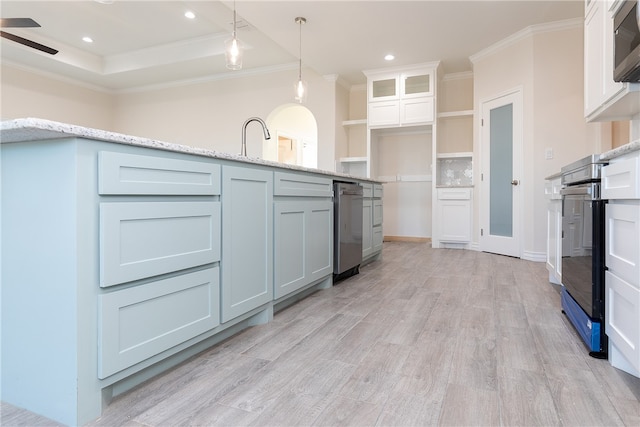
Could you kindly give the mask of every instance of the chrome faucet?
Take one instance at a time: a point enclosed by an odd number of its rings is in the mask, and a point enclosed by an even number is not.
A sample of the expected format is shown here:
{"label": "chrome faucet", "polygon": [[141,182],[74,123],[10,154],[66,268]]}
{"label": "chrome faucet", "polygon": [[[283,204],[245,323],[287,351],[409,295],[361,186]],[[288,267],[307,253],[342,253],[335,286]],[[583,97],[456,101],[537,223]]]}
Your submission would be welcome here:
{"label": "chrome faucet", "polygon": [[262,127],[265,139],[268,140],[271,138],[267,127],[264,121],[258,117],[251,117],[244,122],[242,129],[242,144],[240,156],[247,156],[246,143],[246,129],[248,124],[253,121],[256,121],[260,123]]}

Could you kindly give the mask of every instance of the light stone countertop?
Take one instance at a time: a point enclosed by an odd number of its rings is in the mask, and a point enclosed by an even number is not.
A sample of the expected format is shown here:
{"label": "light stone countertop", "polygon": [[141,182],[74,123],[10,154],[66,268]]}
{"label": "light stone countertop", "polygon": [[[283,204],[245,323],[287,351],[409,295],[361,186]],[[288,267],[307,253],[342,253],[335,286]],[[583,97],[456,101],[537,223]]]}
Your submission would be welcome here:
{"label": "light stone countertop", "polygon": [[205,157],[273,167],[283,169],[320,174],[338,178],[381,183],[380,181],[336,172],[285,164],[258,158],[248,157],[207,149],[172,143],[96,129],[37,118],[23,118],[0,122],[0,144],[60,139],[72,137],[76,137],[121,144],[196,155]]}
{"label": "light stone countertop", "polygon": [[640,140],[636,140],[629,143],[603,153],[600,156],[600,160],[610,160],[617,157],[636,151],[640,150]]}

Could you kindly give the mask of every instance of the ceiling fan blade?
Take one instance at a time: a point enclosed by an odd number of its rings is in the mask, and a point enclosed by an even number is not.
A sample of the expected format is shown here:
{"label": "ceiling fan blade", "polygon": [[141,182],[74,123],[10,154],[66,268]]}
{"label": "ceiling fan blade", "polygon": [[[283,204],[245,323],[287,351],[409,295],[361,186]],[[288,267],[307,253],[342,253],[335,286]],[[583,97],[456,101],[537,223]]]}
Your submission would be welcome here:
{"label": "ceiling fan blade", "polygon": [[49,54],[54,55],[58,53],[59,51],[50,47],[41,44],[33,41],[4,31],[0,31],[0,36],[7,39],[11,40],[24,45],[41,51]]}
{"label": "ceiling fan blade", "polygon": [[0,18],[0,27],[15,28],[22,28],[41,27],[36,21],[30,18]]}

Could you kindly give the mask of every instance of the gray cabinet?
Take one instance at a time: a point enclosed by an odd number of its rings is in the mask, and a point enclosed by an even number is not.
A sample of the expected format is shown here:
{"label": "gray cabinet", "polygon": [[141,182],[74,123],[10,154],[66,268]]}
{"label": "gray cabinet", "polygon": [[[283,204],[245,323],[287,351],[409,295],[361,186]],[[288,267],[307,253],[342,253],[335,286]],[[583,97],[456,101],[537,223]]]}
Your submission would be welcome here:
{"label": "gray cabinet", "polygon": [[[114,291],[98,294],[98,378],[104,379],[112,375],[214,328],[220,324],[219,293],[219,266],[212,266],[220,260],[220,166],[215,164],[102,150],[98,155],[98,191],[101,196],[99,207],[99,286]],[[185,271],[206,266],[211,267],[198,271]],[[168,278],[168,273],[179,273]]]}
{"label": "gray cabinet", "polygon": [[363,261],[368,261],[378,256],[382,252],[383,236],[382,226],[383,218],[383,204],[382,202],[383,190],[382,184],[362,183],[363,189]]}
{"label": "gray cabinet", "polygon": [[274,231],[274,298],[277,300],[331,275],[333,271],[333,223],[332,180],[303,174],[275,172]]}
{"label": "gray cabinet", "polygon": [[264,169],[223,165],[222,170],[222,243],[221,266],[221,313],[222,323],[226,322],[272,301],[273,295],[273,171]]}
{"label": "gray cabinet", "polygon": [[218,266],[215,267],[159,280],[149,283],[99,295],[98,302],[100,316],[99,331],[98,376],[103,379],[133,365],[218,326],[220,322],[219,309],[219,275]]}
{"label": "gray cabinet", "polygon": [[220,259],[220,201],[203,202],[169,201],[165,202],[121,202],[100,204],[100,286],[105,287],[215,262]]}

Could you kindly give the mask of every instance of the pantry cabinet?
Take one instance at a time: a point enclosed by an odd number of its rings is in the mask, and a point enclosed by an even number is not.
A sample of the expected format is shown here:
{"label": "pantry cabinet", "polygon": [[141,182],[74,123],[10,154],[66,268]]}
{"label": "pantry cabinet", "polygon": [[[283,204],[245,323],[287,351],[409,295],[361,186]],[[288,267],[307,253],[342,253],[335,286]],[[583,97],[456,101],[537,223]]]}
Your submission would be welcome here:
{"label": "pantry cabinet", "polygon": [[640,150],[632,153],[611,159],[610,164],[602,168],[602,198],[610,200],[606,207],[605,244],[605,262],[607,269],[605,273],[605,331],[609,339],[609,360],[612,365],[640,378],[640,247],[638,243],[640,239]]}

